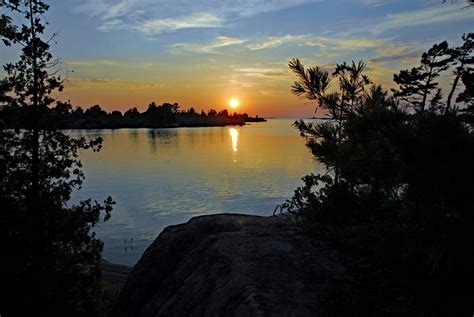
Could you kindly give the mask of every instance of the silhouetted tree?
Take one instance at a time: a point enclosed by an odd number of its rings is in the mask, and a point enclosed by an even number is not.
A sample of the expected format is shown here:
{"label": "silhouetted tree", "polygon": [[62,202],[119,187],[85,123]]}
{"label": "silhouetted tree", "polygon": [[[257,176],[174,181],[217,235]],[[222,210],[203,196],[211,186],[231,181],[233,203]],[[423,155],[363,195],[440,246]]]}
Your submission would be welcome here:
{"label": "silhouetted tree", "polygon": [[132,108],[128,110],[124,113],[124,116],[139,116],[140,114],[137,108],[135,107],[133,108]]}
{"label": "silhouetted tree", "polygon": [[[437,79],[441,72],[448,69],[454,58],[450,55],[450,51],[447,41],[435,45],[427,52],[422,54],[421,65],[410,70],[403,70],[398,74],[394,76],[394,82],[400,86],[394,95],[402,100],[413,106],[415,110],[423,112],[425,110],[430,94],[432,97],[432,104],[435,104],[440,99],[441,91],[437,89],[438,85]],[[433,96],[434,89],[436,91]]]}
{"label": "silhouetted tree", "polygon": [[470,70],[467,71],[463,73],[461,78],[465,88],[463,92],[459,95],[456,101],[461,103],[465,103],[471,106],[472,107],[474,100],[474,71]]}
{"label": "silhouetted tree", "polygon": [[84,114],[87,116],[95,118],[101,118],[105,117],[107,113],[98,105],[95,105],[87,109],[86,110]]}
{"label": "silhouetted tree", "polygon": [[[334,168],[335,178],[337,184],[339,180],[341,159],[342,154],[339,150],[344,139],[343,122],[347,116],[353,112],[354,108],[358,106],[367,86],[371,82],[363,73],[366,64],[361,61],[357,63],[353,62],[349,65],[345,63],[336,66],[335,72],[330,76],[328,72],[318,67],[313,67],[305,69],[298,59],[292,59],[289,64],[290,69],[298,76],[299,80],[293,83],[292,91],[295,95],[316,101],[316,112],[319,107],[324,110],[331,122],[319,123],[315,124],[311,123],[307,123],[302,120],[295,122],[295,126],[300,130],[301,135],[307,138],[307,145],[314,155],[318,156],[321,161],[328,168]],[[333,78],[337,79],[339,86],[339,92],[327,92]]]}
{"label": "silhouetted tree", "polygon": [[[228,111],[224,110],[211,116],[207,116],[203,111],[199,114],[192,108],[186,110],[180,111],[177,104],[165,103],[161,105],[152,102],[144,113],[140,113],[136,107],[126,111],[124,115],[119,111],[106,112],[98,104],[84,110],[77,106],[75,110],[68,102],[56,102],[56,105],[45,109],[42,115],[42,125],[50,128],[73,129],[132,128],[159,128],[182,127],[211,126],[242,125],[249,121],[258,122],[266,120],[259,118],[252,118],[245,114],[237,114],[229,115]],[[3,105],[0,104],[0,115],[2,118],[3,126],[9,128],[26,128],[28,114],[24,107],[20,107],[16,106],[13,99],[5,92],[1,100],[9,100]]]}
{"label": "silhouetted tree", "polygon": [[[473,293],[470,286],[474,280],[474,260],[472,227],[474,223],[472,208],[474,201],[474,164],[474,137],[472,126],[473,73],[468,66],[472,59],[472,35],[464,35],[464,44],[451,50],[446,42],[435,45],[422,56],[421,65],[393,77],[400,86],[392,98],[381,86],[370,84],[370,80],[363,74],[363,63],[342,64],[336,67],[333,77],[339,78],[339,91],[326,93],[331,78],[328,73],[317,67],[306,69],[295,59],[288,64],[300,79],[291,86],[293,93],[317,102],[316,106],[324,109],[331,120],[327,122],[296,122],[296,126],[307,140],[307,145],[315,157],[334,173],[304,176],[303,185],[295,190],[295,195],[284,204],[283,208],[303,218],[306,224],[354,225],[373,228],[379,240],[392,245],[393,249],[379,253],[387,260],[401,259],[399,266],[406,269],[404,275],[423,280],[420,287],[427,303],[423,308],[428,315],[439,313],[433,304],[443,302],[443,313],[471,313]],[[456,88],[462,81],[464,89],[456,100],[457,104],[448,107],[436,80],[440,73],[451,68],[454,72],[454,80],[449,99],[453,99]],[[458,296],[462,294],[466,300],[452,304],[446,299]],[[415,112],[406,111],[407,107],[414,108]],[[437,291],[431,286],[437,284]]]}
{"label": "silhouetted tree", "polygon": [[[473,54],[474,50],[474,33],[470,33],[468,34],[464,34],[462,38],[464,42],[462,45],[451,50],[450,53],[452,57],[453,62],[452,62],[455,67],[454,73],[455,77],[452,86],[451,90],[448,96],[447,103],[447,109],[451,108],[452,99],[457,88],[460,80],[465,76],[467,80],[468,78],[473,71],[468,67],[474,65],[474,58]],[[468,100],[461,99],[456,101],[459,102],[462,100],[464,102],[468,102]],[[467,88],[466,81],[463,82]]]}
{"label": "silhouetted tree", "polygon": [[[467,4],[467,6],[471,6],[474,5],[474,0],[465,0],[465,1]],[[444,0],[441,2],[445,3],[449,2],[454,3],[458,2],[458,0]]]}
{"label": "silhouetted tree", "polygon": [[0,109],[4,107],[5,106],[14,106],[14,99],[10,96],[7,94],[11,89],[10,85],[7,80],[3,79],[1,80],[0,81]]}
{"label": "silhouetted tree", "polygon": [[150,110],[151,112],[152,110],[157,108],[157,106],[155,102],[151,102],[148,106],[148,110],[146,111]]}
{"label": "silhouetted tree", "polygon": [[59,104],[53,109],[48,108],[54,103],[53,92],[62,90],[62,79],[54,75],[57,62],[50,52],[49,41],[42,40],[45,24],[42,17],[49,7],[43,0],[1,0],[0,7],[24,17],[24,24],[13,26],[9,17],[2,15],[2,23],[8,28],[7,33],[3,28],[1,34],[7,46],[18,44],[21,48],[20,61],[3,66],[7,74],[6,81],[12,99],[5,102],[18,105],[24,115],[22,125],[23,130],[0,129],[0,205],[2,209],[0,221],[0,239],[5,245],[3,249],[5,257],[1,264],[3,277],[2,284],[7,293],[1,300],[0,313],[7,315],[24,315],[32,306],[39,315],[69,315],[94,314],[102,242],[96,239],[91,229],[100,219],[101,213],[105,211],[105,220],[109,219],[113,202],[110,197],[102,205],[85,201],[73,207],[67,205],[73,190],[80,187],[84,177],[78,157],[79,151],[85,149],[100,150],[102,140],[73,139],[57,130],[51,119],[51,112],[65,114],[70,109],[68,104]]}
{"label": "silhouetted tree", "polygon": [[229,117],[229,113],[228,113],[227,109],[223,109],[225,110],[220,111],[218,115],[220,116],[227,117],[225,118]]}

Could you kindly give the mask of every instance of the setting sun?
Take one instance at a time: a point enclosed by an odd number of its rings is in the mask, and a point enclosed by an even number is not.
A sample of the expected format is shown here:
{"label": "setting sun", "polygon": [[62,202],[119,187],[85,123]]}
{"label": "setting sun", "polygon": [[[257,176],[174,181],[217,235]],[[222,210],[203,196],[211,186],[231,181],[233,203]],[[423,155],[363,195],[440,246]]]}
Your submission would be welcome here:
{"label": "setting sun", "polygon": [[225,311],[227,315],[399,315],[474,315],[474,220],[474,127],[474,0],[66,0],[0,0],[0,73],[0,240],[8,247],[1,250],[0,271],[5,292],[0,301],[0,316],[28,315],[31,306],[39,316],[111,315],[116,312],[118,316],[214,314]]}
{"label": "setting sun", "polygon": [[235,108],[237,108],[239,105],[239,101],[236,99],[231,99],[229,102],[230,107]]}

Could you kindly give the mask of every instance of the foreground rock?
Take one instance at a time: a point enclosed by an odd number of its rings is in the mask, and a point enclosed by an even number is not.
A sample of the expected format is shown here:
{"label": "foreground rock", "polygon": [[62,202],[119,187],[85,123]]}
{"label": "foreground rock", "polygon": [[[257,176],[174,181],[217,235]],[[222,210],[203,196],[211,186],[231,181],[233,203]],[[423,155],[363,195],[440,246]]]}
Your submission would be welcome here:
{"label": "foreground rock", "polygon": [[117,314],[125,316],[210,315],[291,315],[295,316],[312,315],[326,315],[335,289],[339,290],[352,283],[352,274],[349,268],[355,261],[347,255],[342,255],[324,242],[308,237],[289,218],[224,214],[194,218],[185,224],[166,228],[147,250],[130,274],[122,291]]}

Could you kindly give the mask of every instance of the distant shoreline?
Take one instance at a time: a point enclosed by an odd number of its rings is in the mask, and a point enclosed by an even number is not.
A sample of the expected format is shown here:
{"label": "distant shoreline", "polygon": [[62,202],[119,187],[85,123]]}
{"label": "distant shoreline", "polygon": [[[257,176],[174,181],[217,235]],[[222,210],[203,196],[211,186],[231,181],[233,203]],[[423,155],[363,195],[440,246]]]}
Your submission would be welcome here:
{"label": "distant shoreline", "polygon": [[62,128],[59,130],[110,130],[133,129],[166,129],[189,128],[204,128],[217,127],[236,126],[240,126],[251,125],[247,123],[259,123],[266,122],[269,120],[264,119],[261,121],[250,121],[243,123],[231,123],[217,124],[213,124],[205,125],[207,124],[199,125],[178,125],[160,126],[152,127],[148,126],[126,127],[98,127],[100,128],[95,127],[85,128],[87,127],[81,128]]}
{"label": "distant shoreline", "polygon": [[120,111],[105,112],[98,104],[85,110],[79,107],[72,109],[72,105],[65,103],[59,103],[53,108],[44,107],[37,113],[32,113],[29,107],[22,107],[15,105],[0,107],[0,129],[21,129],[28,128],[74,130],[138,128],[168,128],[191,127],[212,127],[244,125],[248,123],[267,122],[258,116],[251,117],[246,113],[230,113],[226,110],[218,111],[211,109],[206,114],[203,110],[199,113],[193,108],[185,110],[180,110],[178,104],[165,103],[161,105],[151,103],[146,111],[140,113],[137,108],[128,109],[123,115]]}

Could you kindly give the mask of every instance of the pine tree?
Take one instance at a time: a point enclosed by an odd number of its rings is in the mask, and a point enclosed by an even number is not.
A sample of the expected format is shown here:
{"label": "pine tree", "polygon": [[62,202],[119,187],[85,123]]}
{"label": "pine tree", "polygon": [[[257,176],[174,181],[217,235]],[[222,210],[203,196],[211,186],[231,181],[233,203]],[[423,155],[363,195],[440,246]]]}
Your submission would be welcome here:
{"label": "pine tree", "polygon": [[419,112],[425,111],[428,104],[428,99],[431,95],[431,104],[435,104],[440,98],[440,90],[438,90],[438,83],[436,80],[440,75],[441,72],[447,70],[453,60],[451,55],[448,43],[445,41],[435,45],[422,55],[421,61],[421,65],[408,70],[403,70],[398,74],[394,74],[394,82],[399,85],[399,89],[394,91],[394,95],[407,104],[412,105],[415,110]]}
{"label": "pine tree", "polygon": [[[453,62],[452,62],[455,67],[454,73],[455,77],[447,100],[447,109],[450,109],[452,105],[452,100],[457,89],[460,81],[464,78],[468,78],[473,71],[471,67],[474,65],[474,33],[469,33],[462,36],[463,41],[462,45],[451,50],[450,53],[452,57]],[[461,101],[466,102],[469,100],[459,99],[458,102]],[[466,82],[465,80],[462,81]]]}
{"label": "pine tree", "polygon": [[101,218],[101,214],[105,213],[104,220],[108,219],[114,203],[110,197],[101,204],[84,201],[75,206],[68,206],[72,191],[80,187],[84,178],[78,154],[83,149],[100,150],[102,140],[74,139],[56,129],[56,123],[46,119],[44,115],[54,102],[53,93],[63,89],[61,76],[56,76],[58,62],[50,52],[50,43],[56,36],[44,41],[45,24],[43,16],[49,7],[43,0],[1,0],[0,7],[24,17],[22,25],[14,25],[10,17],[3,14],[0,19],[2,26],[1,36],[6,46],[16,45],[21,47],[21,54],[18,62],[5,65],[6,77],[2,82],[4,102],[17,105],[24,110],[23,130],[0,130],[0,203],[2,210],[0,221],[1,240],[5,245],[5,257],[2,264],[3,288],[9,294],[1,298],[0,315],[22,315],[28,308],[35,307],[36,313],[42,315],[77,315],[93,313],[99,274],[98,266],[101,258],[102,243],[90,230]]}

